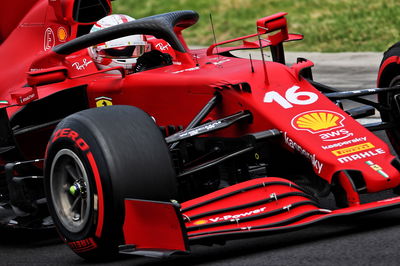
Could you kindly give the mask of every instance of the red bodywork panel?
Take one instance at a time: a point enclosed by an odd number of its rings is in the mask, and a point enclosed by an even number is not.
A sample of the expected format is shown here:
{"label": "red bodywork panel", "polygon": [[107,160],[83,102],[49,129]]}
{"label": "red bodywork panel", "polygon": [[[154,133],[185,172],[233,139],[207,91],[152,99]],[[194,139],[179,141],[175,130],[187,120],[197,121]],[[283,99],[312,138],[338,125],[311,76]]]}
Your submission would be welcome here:
{"label": "red bodywork panel", "polygon": [[[249,48],[279,46],[282,42],[301,39],[300,35],[288,34],[284,12],[257,21],[258,33],[213,45],[209,49],[190,50],[183,39],[181,31],[195,23],[196,19],[180,21],[173,29],[182,49],[174,49],[164,40],[147,36],[153,48],[172,55],[174,64],[128,75],[121,68],[99,71],[85,49],[68,54],[56,53],[56,48],[60,45],[76,39],[83,26],[90,27],[91,23],[76,23],[72,17],[74,0],[8,0],[0,13],[0,58],[0,107],[6,107],[10,121],[30,103],[39,102],[67,90],[84,89],[88,107],[93,108],[108,105],[132,105],[142,109],[151,115],[159,126],[173,125],[186,127],[217,91],[224,100],[203,121],[216,120],[245,110],[252,114],[252,123],[240,123],[208,135],[215,137],[237,137],[276,128],[283,133],[279,143],[286,149],[300,154],[307,159],[315,174],[331,184],[337,178],[347,192],[347,196],[352,207],[333,211],[321,210],[315,200],[294,184],[284,179],[268,177],[247,181],[183,203],[179,214],[174,205],[134,200],[125,200],[126,213],[124,229],[126,244],[134,244],[136,249],[147,250],[151,249],[187,251],[187,240],[196,243],[208,238],[233,237],[244,234],[263,233],[297,228],[330,217],[394,207],[400,204],[400,198],[360,205],[359,200],[344,172],[357,171],[365,179],[365,192],[375,192],[397,187],[400,183],[400,173],[391,163],[396,159],[386,144],[327,98],[300,75],[301,71],[312,66],[313,62],[307,61],[290,66],[275,62],[267,62],[230,57],[214,54],[218,45],[270,33],[267,38],[258,42],[244,42],[242,46],[230,48],[220,48],[220,52]],[[29,142],[22,150],[36,150]],[[159,234],[164,234],[165,242],[159,242]],[[186,222],[182,226],[182,216]]]}
{"label": "red bodywork panel", "polygon": [[[65,0],[17,0],[13,1],[5,1],[5,5],[0,12],[0,57],[2,58],[0,65],[2,72],[0,76],[0,100],[6,100],[12,102],[10,98],[10,91],[18,90],[27,83],[26,73],[32,70],[31,65],[36,58],[48,52],[57,45],[65,43],[72,39],[76,38],[78,33],[79,23],[74,22],[72,18],[72,12],[75,1]],[[110,6],[111,13],[111,2],[107,0]],[[90,25],[95,23],[83,23]]]}

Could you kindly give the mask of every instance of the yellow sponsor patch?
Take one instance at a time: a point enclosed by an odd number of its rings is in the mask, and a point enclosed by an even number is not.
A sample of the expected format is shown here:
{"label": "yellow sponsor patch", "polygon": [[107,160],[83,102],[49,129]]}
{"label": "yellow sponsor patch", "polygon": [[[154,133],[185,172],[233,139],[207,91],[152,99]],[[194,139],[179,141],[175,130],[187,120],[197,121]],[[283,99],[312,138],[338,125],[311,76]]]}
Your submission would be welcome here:
{"label": "yellow sponsor patch", "polygon": [[292,125],[295,129],[300,130],[306,130],[314,134],[315,133],[332,129],[337,128],[343,127],[343,123],[344,117],[340,114],[332,111],[328,111],[320,110],[322,111],[315,110],[317,111],[311,111],[303,113],[298,115],[292,119]]}
{"label": "yellow sponsor patch", "polygon": [[208,223],[208,221],[206,220],[199,220],[193,223],[195,225],[200,225]]}
{"label": "yellow sponsor patch", "polygon": [[57,31],[57,36],[59,40],[59,41],[64,42],[67,40],[68,35],[66,29],[63,27],[59,27]]}
{"label": "yellow sponsor patch", "polygon": [[365,143],[345,148],[332,151],[333,154],[337,156],[341,156],[349,154],[354,153],[361,151],[370,149],[375,147],[374,145],[368,142],[366,143]]}

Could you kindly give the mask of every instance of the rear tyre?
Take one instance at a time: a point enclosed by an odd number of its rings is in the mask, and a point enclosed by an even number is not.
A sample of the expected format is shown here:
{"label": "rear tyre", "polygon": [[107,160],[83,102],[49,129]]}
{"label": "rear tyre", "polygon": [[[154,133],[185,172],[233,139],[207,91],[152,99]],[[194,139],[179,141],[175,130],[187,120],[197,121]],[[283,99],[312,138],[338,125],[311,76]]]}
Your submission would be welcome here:
{"label": "rear tyre", "polygon": [[72,250],[83,258],[99,260],[113,258],[118,255],[118,246],[124,244],[124,240],[122,228],[124,220],[124,198],[130,198],[163,201],[169,201],[175,198],[176,192],[176,179],[170,156],[169,151],[159,129],[151,118],[141,110],[130,106],[111,106],[82,111],[65,118],[56,128],[49,142],[45,164],[45,186],[49,209],[59,233]]}

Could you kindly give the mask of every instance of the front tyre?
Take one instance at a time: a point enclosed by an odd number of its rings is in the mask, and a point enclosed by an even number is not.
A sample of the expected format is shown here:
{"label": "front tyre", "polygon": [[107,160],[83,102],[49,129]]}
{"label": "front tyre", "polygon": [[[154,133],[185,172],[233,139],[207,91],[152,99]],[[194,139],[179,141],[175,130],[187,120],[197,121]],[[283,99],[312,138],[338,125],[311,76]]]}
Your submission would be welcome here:
{"label": "front tyre", "polygon": [[176,190],[176,180],[168,149],[159,129],[151,118],[141,110],[131,106],[111,106],[82,111],[65,118],[56,128],[49,142],[45,164],[45,186],[49,209],[55,224],[61,236],[74,252],[87,259],[94,259],[99,260],[118,256],[118,246],[125,244],[122,230],[124,219],[124,198],[130,198],[163,201],[169,201],[175,198]]}
{"label": "front tyre", "polygon": [[[385,104],[390,109],[384,112],[381,112],[382,121],[387,122],[393,125],[394,127],[386,130],[389,139],[394,149],[399,156],[400,154],[400,91],[394,91],[392,92],[388,92],[380,96],[380,102]],[[393,78],[390,82],[389,87],[396,86],[400,85],[400,75]]]}
{"label": "front tyre", "polygon": [[[400,154],[400,90],[386,92],[378,94],[378,100],[380,104],[387,107],[387,109],[381,111],[381,117],[383,122],[387,122],[393,126],[392,128],[386,130],[389,139],[394,149],[399,156]],[[400,85],[400,66],[399,62],[400,54],[400,41],[388,49],[385,53],[380,66],[379,73],[378,87],[389,87],[396,86]]]}

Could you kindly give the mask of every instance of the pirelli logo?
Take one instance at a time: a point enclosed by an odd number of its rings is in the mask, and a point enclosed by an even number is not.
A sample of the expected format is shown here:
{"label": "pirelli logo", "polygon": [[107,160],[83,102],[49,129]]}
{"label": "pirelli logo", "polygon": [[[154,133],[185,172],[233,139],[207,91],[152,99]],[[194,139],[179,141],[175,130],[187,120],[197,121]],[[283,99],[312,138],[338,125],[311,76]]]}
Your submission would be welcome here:
{"label": "pirelli logo", "polygon": [[371,149],[375,147],[374,145],[368,142],[366,143],[365,143],[353,146],[340,149],[336,150],[333,150],[332,153],[337,156],[343,156],[349,154],[354,153],[365,150]]}

